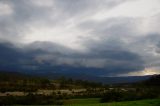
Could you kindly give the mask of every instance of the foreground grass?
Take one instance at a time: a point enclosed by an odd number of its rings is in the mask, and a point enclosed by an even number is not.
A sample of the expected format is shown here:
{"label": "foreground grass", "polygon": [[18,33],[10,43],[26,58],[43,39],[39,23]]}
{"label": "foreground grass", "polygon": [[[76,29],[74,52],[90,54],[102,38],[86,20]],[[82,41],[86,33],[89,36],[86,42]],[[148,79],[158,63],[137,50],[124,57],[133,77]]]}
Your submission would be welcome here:
{"label": "foreground grass", "polygon": [[[70,100],[75,104],[61,105],[62,106],[160,106],[160,99],[156,99],[144,100],[131,101],[121,102],[105,103],[99,103],[99,99],[97,98],[90,99],[90,98],[88,99],[74,99]],[[47,106],[58,106],[56,105],[44,105]],[[26,106],[24,105],[15,105],[18,106]],[[28,105],[31,106],[36,106],[34,105]],[[35,105],[38,106],[43,106],[41,105]]]}
{"label": "foreground grass", "polygon": [[70,106],[160,106],[160,99],[155,99],[151,100],[144,100],[134,101],[120,102],[106,103],[102,103],[88,104],[79,104],[67,105]]}
{"label": "foreground grass", "polygon": [[89,104],[95,104],[100,103],[100,98],[90,98],[86,99],[73,99],[65,100],[64,103],[65,105],[78,104],[84,104],[82,105]]}

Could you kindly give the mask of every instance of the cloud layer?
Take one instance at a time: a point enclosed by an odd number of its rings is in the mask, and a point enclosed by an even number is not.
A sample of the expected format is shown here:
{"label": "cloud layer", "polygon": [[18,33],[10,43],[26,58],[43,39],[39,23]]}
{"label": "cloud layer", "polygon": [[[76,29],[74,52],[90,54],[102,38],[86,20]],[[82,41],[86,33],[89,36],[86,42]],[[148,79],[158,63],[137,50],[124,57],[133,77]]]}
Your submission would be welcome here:
{"label": "cloud layer", "polygon": [[[72,68],[82,68],[84,73],[90,68],[90,75],[95,72],[91,70],[96,70],[103,76],[132,75],[139,75],[137,74],[145,75],[155,73],[160,73],[159,69],[160,61],[160,22],[160,1],[158,0],[100,0],[49,0],[0,0],[0,34],[1,64],[1,69],[6,69],[7,65],[11,68],[22,69],[43,70],[47,68],[49,70],[58,66],[63,68],[58,70],[68,69],[72,72]],[[147,69],[150,71],[145,71]]]}

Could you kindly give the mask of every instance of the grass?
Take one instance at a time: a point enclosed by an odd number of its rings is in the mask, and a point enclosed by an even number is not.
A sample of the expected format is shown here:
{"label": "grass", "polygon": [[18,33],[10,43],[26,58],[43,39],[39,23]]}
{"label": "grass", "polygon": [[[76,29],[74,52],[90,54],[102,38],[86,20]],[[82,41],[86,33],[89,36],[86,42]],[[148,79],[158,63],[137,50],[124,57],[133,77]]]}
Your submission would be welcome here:
{"label": "grass", "polygon": [[[143,100],[131,101],[121,102],[105,103],[99,103],[99,99],[97,98],[91,98],[87,99],[71,99],[70,102],[72,104],[61,105],[64,106],[160,106],[160,99],[155,99]],[[58,106],[56,105],[44,105],[47,106]],[[26,106],[24,105],[16,105],[19,106]],[[29,105],[31,106],[35,106],[35,105]],[[41,105],[37,105],[36,106],[40,106]]]}
{"label": "grass", "polygon": [[89,98],[87,99],[73,99],[65,100],[64,103],[66,105],[70,104],[68,105],[73,104],[84,104],[82,105],[87,104],[95,104],[100,103],[100,98]]}
{"label": "grass", "polygon": [[106,103],[97,103],[93,104],[95,103],[91,104],[79,104],[67,105],[70,106],[160,106],[160,99],[155,99],[151,100],[144,100],[134,101],[120,102]]}

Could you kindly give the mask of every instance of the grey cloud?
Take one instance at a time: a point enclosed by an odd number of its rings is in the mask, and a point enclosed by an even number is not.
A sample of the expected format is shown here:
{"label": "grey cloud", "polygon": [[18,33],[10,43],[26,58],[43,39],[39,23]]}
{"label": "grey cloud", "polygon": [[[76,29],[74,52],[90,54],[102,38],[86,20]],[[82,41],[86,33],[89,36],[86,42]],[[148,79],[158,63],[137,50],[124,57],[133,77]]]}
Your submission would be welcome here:
{"label": "grey cloud", "polygon": [[32,0],[2,0],[1,2],[5,3],[3,4],[8,4],[12,9],[13,13],[9,15],[5,16],[0,16],[0,36],[1,40],[3,40],[15,42],[22,41],[25,34],[29,31],[30,31],[30,25],[31,25],[35,22],[43,22],[45,23],[47,19],[50,12],[49,13],[50,8],[45,8],[36,6],[30,1]]}
{"label": "grey cloud", "polygon": [[[126,0],[114,0],[116,1],[108,0],[104,0],[100,2],[99,0],[75,0],[53,0],[53,6],[49,7],[44,7],[35,5],[32,1],[33,0],[1,0],[0,2],[2,2],[5,4],[7,4],[12,8],[13,12],[11,15],[7,16],[0,16],[0,28],[1,26],[0,34],[0,38],[4,40],[11,40],[15,42],[16,42],[16,39],[22,40],[24,35],[25,34],[30,31],[30,25],[31,27],[34,22],[44,23],[43,24],[48,26],[48,25],[52,24],[53,25],[59,24],[63,22],[64,23],[72,17],[72,18],[75,17],[74,14],[82,15],[83,13],[88,11],[88,12],[92,10],[96,10],[96,8],[101,7],[106,7],[110,8],[115,6],[116,5],[125,1]],[[15,40],[11,39],[9,38],[15,38]]]}
{"label": "grey cloud", "polygon": [[[100,68],[97,70],[103,70],[103,74],[109,75],[114,73],[116,76],[116,74],[125,73],[133,71],[143,70],[144,68],[144,61],[140,59],[142,58],[136,54],[119,48],[119,49],[114,48],[110,47],[111,48],[105,48],[105,46],[103,46],[99,45],[99,47],[93,48],[87,53],[82,54],[76,53],[76,52],[71,55],[70,54],[66,55],[48,54],[40,55],[36,56],[36,60],[40,63],[47,62],[51,64],[52,64],[52,66],[58,65],[74,67],[95,68]],[[84,71],[85,73],[85,70]]]}
{"label": "grey cloud", "polygon": [[96,0],[77,0],[79,1],[75,0],[55,0],[55,2],[54,0],[55,4],[57,7],[58,8],[65,14],[68,13],[70,16],[71,14],[71,17],[78,14],[79,15],[85,13],[89,11],[93,11],[102,7],[109,8],[111,8],[119,4],[125,2],[123,1],[127,1],[125,0],[101,0],[102,1]]}
{"label": "grey cloud", "polygon": [[[4,51],[0,53],[1,59],[6,61],[1,61],[1,69],[5,68],[7,69],[11,68],[17,70],[38,70],[36,71],[46,68],[45,70],[48,71],[52,71],[52,69],[56,69],[57,65],[60,69],[56,71],[61,72],[62,68],[69,67],[69,70],[73,70],[74,68],[79,69],[84,68],[83,72],[86,73],[86,69],[91,70],[89,71],[93,74],[95,73],[92,73],[91,69],[95,68],[94,70],[98,72],[102,72],[101,74],[99,73],[98,75],[116,75],[121,73],[125,73],[134,71],[141,70],[144,68],[144,63],[138,55],[130,52],[129,51],[119,50],[107,50],[103,51],[99,50],[95,50],[95,52],[91,51],[85,54],[82,54],[75,52],[71,55],[72,54],[65,54],[61,51],[57,51],[56,48],[54,52],[47,51],[39,48],[40,49],[29,49],[26,51],[13,47],[9,44],[8,46],[5,44],[1,44],[0,49]],[[44,44],[42,41],[42,45]],[[39,44],[40,46],[40,41]]]}
{"label": "grey cloud", "polygon": [[[103,74],[110,75],[125,73],[142,70],[149,64],[156,66],[159,64],[160,55],[159,57],[160,49],[160,36],[156,29],[155,32],[148,33],[147,35],[141,35],[138,28],[142,19],[136,18],[116,17],[118,18],[112,18],[101,21],[95,21],[86,19],[82,22],[75,22],[75,29],[82,31],[92,31],[88,34],[91,36],[85,36],[81,38],[83,45],[88,50],[84,53],[80,53],[77,51],[55,43],[45,42],[35,42],[29,45],[25,45],[23,49],[18,49],[13,47],[9,48],[1,44],[0,43],[0,48],[3,52],[1,58],[6,62],[10,63],[10,68],[14,67],[18,68],[18,65],[22,65],[21,69],[22,68],[34,69],[35,70],[47,68],[49,70],[56,66],[64,66],[80,68],[96,68],[97,71],[103,71]],[[95,0],[54,0],[53,6],[40,6],[36,5],[30,0],[1,0],[0,2],[7,3],[13,9],[13,13],[7,16],[0,16],[0,42],[8,42],[12,41],[14,42],[24,41],[23,36],[30,31],[30,27],[36,23],[40,23],[47,27],[55,27],[60,24],[65,23],[69,20],[73,18],[77,21],[85,16],[95,13],[104,8],[111,9],[124,2],[128,1],[130,0],[101,0],[103,1]],[[159,15],[156,15],[152,24],[159,21]],[[14,59],[16,63],[11,64]],[[159,25],[157,22],[157,28]],[[157,53],[158,55],[153,54]],[[10,59],[7,57],[11,57]]]}
{"label": "grey cloud", "polygon": [[139,24],[138,19],[128,18],[121,18],[117,17],[119,18],[112,18],[99,22],[91,21],[87,21],[83,23],[79,24],[79,28],[83,29],[83,30],[87,29],[85,30],[92,30],[91,34],[92,34],[93,37],[96,36],[102,39],[112,38],[116,39],[131,38],[135,36],[137,36],[138,32],[137,34],[137,29],[136,29],[138,22]]}

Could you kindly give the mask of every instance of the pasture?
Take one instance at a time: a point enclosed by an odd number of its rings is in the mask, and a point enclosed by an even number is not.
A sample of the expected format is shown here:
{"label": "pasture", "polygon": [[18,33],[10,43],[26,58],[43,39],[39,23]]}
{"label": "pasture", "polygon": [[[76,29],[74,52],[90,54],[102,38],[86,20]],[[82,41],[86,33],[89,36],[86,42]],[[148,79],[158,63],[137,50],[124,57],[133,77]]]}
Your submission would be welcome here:
{"label": "pasture", "polygon": [[[72,104],[58,105],[61,106],[160,106],[160,99],[152,99],[144,100],[130,101],[120,102],[104,103],[99,103],[99,99],[97,98],[91,98],[87,99],[74,99],[70,100],[67,102],[64,103],[69,103],[69,102]],[[43,106],[41,105],[28,105],[31,106]],[[47,106],[59,106],[57,105],[44,105]],[[16,106],[26,106],[24,105],[13,105]]]}

